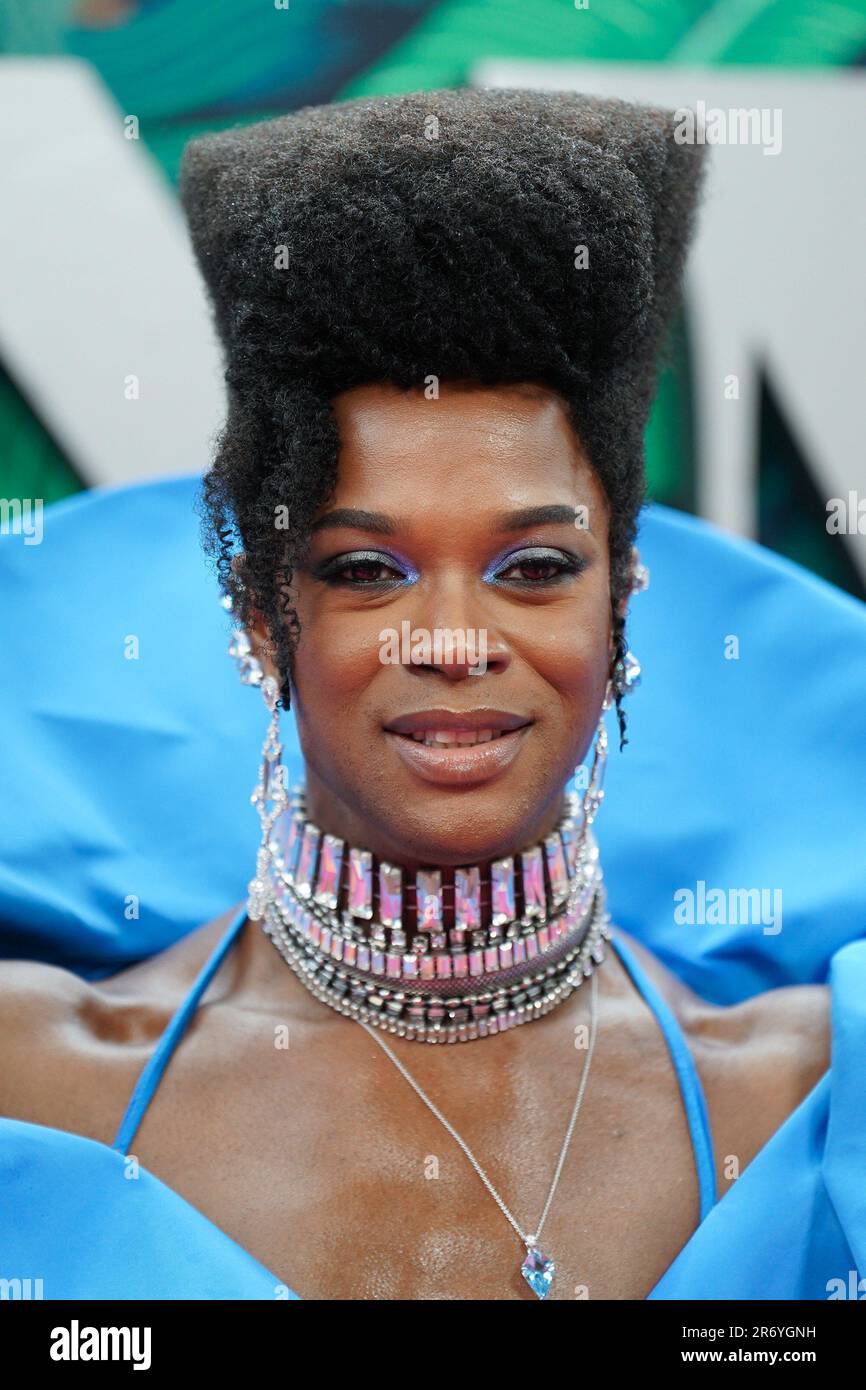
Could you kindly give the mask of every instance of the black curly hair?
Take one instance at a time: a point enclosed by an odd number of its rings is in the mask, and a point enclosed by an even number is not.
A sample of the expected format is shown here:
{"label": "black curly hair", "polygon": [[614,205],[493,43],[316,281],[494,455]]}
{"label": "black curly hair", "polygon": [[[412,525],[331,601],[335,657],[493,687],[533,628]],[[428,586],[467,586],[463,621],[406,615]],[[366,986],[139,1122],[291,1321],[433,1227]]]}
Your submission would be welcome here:
{"label": "black curly hair", "polygon": [[330,400],[344,389],[378,380],[415,388],[429,380],[472,379],[484,385],[534,380],[558,392],[608,498],[614,681],[622,747],[627,742],[621,701],[626,622],[616,608],[630,590],[632,547],[645,497],[643,439],[666,329],[674,308],[701,184],[703,146],[676,142],[674,113],[571,93],[460,88],[337,103],[194,139],[184,148],[179,191],[225,353],[228,413],[201,496],[204,542],[241,624],[249,626],[257,609],[269,625],[285,708],[290,705],[290,676],[300,628],[290,597],[291,577],[307,542],[312,521],[336,485],[339,438]]}

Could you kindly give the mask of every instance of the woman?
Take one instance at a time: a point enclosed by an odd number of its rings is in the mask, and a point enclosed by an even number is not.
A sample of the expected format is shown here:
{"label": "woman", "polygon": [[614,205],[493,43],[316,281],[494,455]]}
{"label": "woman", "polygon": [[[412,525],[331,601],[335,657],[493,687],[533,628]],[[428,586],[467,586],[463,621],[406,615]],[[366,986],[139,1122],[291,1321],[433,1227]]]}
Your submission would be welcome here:
{"label": "woman", "polygon": [[[564,94],[446,91],[331,106],[194,141],[185,153],[181,194],[226,351],[230,412],[204,492],[209,541],[239,630],[232,650],[271,713],[257,795],[263,841],[248,901],[141,964],[93,984],[50,966],[7,964],[3,973],[1,1112],[32,1127],[22,1182],[32,1240],[48,1187],[36,1126],[68,1140],[63,1162],[88,1232],[45,1295],[454,1299],[703,1297],[701,1273],[688,1263],[695,1233],[714,1220],[720,1244],[756,1212],[721,1200],[826,1074],[831,1056],[828,987],[783,987],[726,1009],[701,999],[608,918],[592,824],[601,802],[605,710],[621,703],[636,674],[624,638],[629,597],[647,581],[633,545],[644,491],[642,440],[662,337],[672,312],[695,207],[702,147],[676,144],[670,114]],[[815,1297],[855,1259],[825,1197],[811,1209],[810,1265],[785,1272],[789,1297]],[[278,702],[295,712],[306,771],[304,793],[288,791],[280,770]],[[593,777],[569,800],[567,782],[588,755]]]}

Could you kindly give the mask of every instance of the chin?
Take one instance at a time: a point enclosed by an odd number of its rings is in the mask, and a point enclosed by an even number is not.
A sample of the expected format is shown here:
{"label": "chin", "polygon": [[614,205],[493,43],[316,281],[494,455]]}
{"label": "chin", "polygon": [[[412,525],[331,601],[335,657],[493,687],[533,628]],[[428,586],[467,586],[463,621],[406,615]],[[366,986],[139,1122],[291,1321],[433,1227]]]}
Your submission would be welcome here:
{"label": "chin", "polygon": [[[453,866],[505,857],[532,838],[532,827],[549,801],[538,797],[537,784],[522,778],[522,790],[510,792],[503,786],[485,785],[458,790],[452,788],[426,787],[395,797],[394,805],[399,806],[400,814],[393,824],[383,828],[394,843],[402,847],[406,858]],[[556,791],[548,794],[555,800]]]}

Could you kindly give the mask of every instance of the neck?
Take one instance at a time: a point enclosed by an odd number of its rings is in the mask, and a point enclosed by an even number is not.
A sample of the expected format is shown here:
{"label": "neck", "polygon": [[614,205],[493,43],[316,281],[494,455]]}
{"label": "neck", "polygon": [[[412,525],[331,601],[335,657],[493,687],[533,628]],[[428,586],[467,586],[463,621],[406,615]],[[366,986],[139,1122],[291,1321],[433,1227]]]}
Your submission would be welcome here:
{"label": "neck", "polygon": [[305,774],[305,803],[307,816],[324,831],[346,842],[367,849],[378,859],[401,868],[408,875],[431,866],[450,871],[467,863],[478,864],[488,876],[491,863],[510,855],[517,854],[540,842],[555,830],[567,810],[565,789],[561,787],[539,806],[533,805],[515,824],[514,807],[509,807],[510,816],[503,816],[501,829],[483,843],[467,850],[464,824],[455,817],[439,818],[434,826],[429,824],[416,830],[406,817],[396,828],[383,821],[378,810],[390,799],[386,788],[376,788],[367,800],[350,803],[324,783],[314,770],[307,768]]}

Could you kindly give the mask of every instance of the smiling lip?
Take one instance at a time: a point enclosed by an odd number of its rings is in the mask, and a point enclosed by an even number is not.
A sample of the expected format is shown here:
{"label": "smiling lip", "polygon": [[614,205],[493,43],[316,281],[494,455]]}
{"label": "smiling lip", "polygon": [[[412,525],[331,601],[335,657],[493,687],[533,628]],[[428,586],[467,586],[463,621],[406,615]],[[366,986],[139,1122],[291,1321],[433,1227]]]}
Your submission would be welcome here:
{"label": "smiling lip", "polygon": [[523,716],[492,709],[465,711],[433,709],[402,716],[386,725],[384,731],[406,764],[426,781],[450,785],[462,785],[490,780],[506,769],[514,759],[533,721]]}

